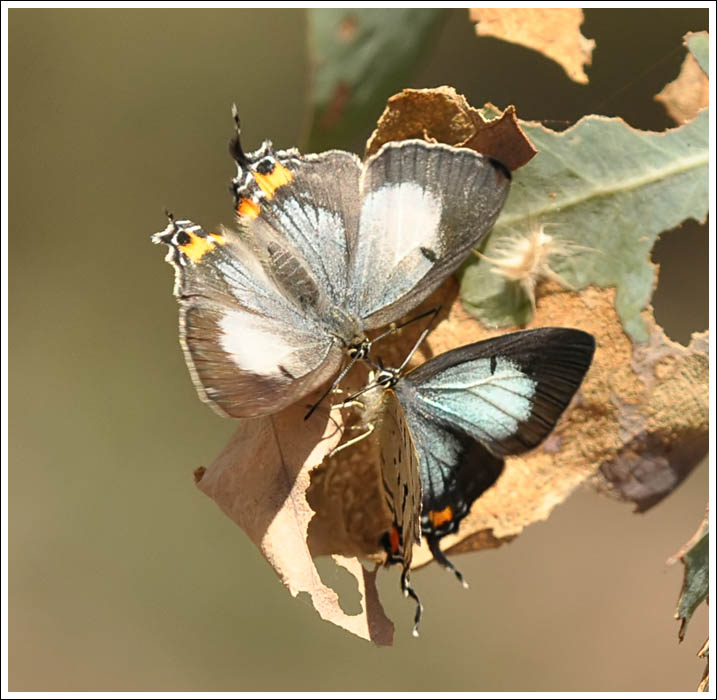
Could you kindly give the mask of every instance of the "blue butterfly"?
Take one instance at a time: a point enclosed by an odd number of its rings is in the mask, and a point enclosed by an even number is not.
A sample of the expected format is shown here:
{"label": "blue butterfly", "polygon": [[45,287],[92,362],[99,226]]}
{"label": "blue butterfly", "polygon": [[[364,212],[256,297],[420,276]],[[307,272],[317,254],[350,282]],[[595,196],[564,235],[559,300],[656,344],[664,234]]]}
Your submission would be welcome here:
{"label": "blue butterfly", "polygon": [[424,536],[436,560],[464,580],[439,547],[440,539],[458,528],[474,501],[497,480],[502,471],[504,457],[521,454],[536,447],[548,436],[579,387],[591,363],[595,348],[594,337],[582,331],[568,328],[545,328],[512,333],[467,345],[439,355],[409,372],[399,369],[382,369],[365,390],[366,421],[376,426],[379,443],[381,471],[386,501],[393,516],[393,525],[381,541],[387,553],[387,563],[402,564],[401,590],[416,601],[415,635],[423,608],[409,580],[412,544]]}

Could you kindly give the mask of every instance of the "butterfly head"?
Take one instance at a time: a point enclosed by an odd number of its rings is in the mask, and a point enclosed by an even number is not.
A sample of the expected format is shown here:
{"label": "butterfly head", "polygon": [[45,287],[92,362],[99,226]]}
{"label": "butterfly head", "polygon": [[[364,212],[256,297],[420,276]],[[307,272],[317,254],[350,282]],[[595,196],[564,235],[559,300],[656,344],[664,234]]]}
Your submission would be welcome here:
{"label": "butterfly head", "polygon": [[354,361],[368,358],[371,347],[371,342],[368,338],[364,337],[356,340],[349,346],[347,353],[350,359]]}
{"label": "butterfly head", "polygon": [[382,368],[376,373],[374,381],[376,385],[386,389],[393,388],[399,380],[400,374],[398,369],[388,368]]}

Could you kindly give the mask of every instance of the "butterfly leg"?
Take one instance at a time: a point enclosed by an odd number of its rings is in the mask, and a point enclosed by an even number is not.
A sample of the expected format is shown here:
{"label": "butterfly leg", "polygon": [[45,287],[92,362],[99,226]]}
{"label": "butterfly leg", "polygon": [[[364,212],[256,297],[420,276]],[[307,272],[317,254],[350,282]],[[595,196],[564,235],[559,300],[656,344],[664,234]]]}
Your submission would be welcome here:
{"label": "butterfly leg", "polygon": [[339,452],[348,447],[361,441],[370,435],[374,431],[375,427],[374,423],[369,423],[366,427],[367,429],[361,434],[344,443],[339,445],[331,451],[328,455],[329,458],[335,456]]}
{"label": "butterfly leg", "polygon": [[310,409],[304,417],[304,420],[308,420],[314,412],[329,394],[335,391],[342,380],[360,357],[357,355],[352,356],[347,364],[332,383],[322,395],[310,408]]}

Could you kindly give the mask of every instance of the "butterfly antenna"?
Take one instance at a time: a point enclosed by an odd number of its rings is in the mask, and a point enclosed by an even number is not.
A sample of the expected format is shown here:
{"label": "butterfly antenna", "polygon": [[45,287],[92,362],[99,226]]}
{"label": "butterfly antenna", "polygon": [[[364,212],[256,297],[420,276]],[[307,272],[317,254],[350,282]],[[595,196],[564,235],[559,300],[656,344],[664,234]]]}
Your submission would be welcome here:
{"label": "butterfly antenna", "polygon": [[425,339],[430,331],[433,323],[439,312],[441,307],[439,306],[431,312],[432,316],[429,322],[422,332],[412,349],[398,369],[399,374],[403,370]]}
{"label": "butterfly antenna", "polygon": [[429,325],[440,311],[442,307],[440,305],[423,313],[398,325],[393,324],[385,331],[372,340],[372,343],[374,343],[389,335],[390,335],[407,326],[428,316],[433,315],[433,317],[429,323]]}
{"label": "butterfly antenna", "polygon": [[412,634],[415,638],[419,636],[418,628],[422,617],[423,607],[419,597],[409,582],[409,570],[404,570],[401,575],[401,582],[400,580],[401,589],[405,597],[411,597],[416,603],[416,609],[414,619],[414,625],[412,630]]}
{"label": "butterfly antenna", "polygon": [[452,571],[458,580],[464,588],[468,588],[469,584],[464,578],[462,574],[447,558],[440,548],[439,542],[439,538],[434,536],[428,535],[426,538],[430,550],[436,562],[448,571]]}
{"label": "butterfly antenna", "polygon": [[[324,400],[338,385],[354,365],[358,358],[356,357],[352,357],[349,362],[318,400],[318,401],[313,404],[310,409],[304,417],[304,420],[308,420],[315,411]],[[356,397],[351,397],[342,403],[346,403]]]}
{"label": "butterfly antenna", "polygon": [[340,406],[345,406],[349,404],[357,398],[368,391],[380,386],[382,385],[378,382],[374,382],[365,386],[365,387],[341,402]]}

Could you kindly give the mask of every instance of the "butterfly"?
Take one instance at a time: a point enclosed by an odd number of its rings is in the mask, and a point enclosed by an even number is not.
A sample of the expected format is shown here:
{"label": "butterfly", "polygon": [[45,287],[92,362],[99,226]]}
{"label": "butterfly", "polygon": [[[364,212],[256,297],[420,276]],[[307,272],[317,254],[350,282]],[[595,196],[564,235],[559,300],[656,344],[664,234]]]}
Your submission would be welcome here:
{"label": "butterfly", "polygon": [[355,155],[338,150],[302,155],[295,149],[275,151],[269,141],[252,153],[244,153],[237,119],[237,131],[229,148],[239,168],[233,183],[237,229],[211,233],[191,221],[170,218],[168,226],[151,239],[170,248],[166,258],[176,270],[174,292],[180,307],[180,339],[187,365],[200,397],[223,416],[252,417],[277,413],[333,379],[344,365],[343,376],[351,363],[367,354],[370,343],[365,332],[397,321],[432,293],[491,229],[509,193],[510,173],[501,163],[468,149],[416,140],[388,143],[363,163]]}
{"label": "butterfly", "polygon": [[410,583],[409,574],[413,545],[424,536],[436,560],[463,581],[461,574],[440,550],[439,539],[456,530],[476,499],[499,479],[507,456],[521,454],[538,446],[549,434],[581,384],[594,356],[595,342],[592,335],[572,328],[542,328],[512,333],[467,345],[436,356],[413,370],[404,372],[409,356],[399,369],[381,369],[364,390],[365,421],[377,429],[384,496],[393,518],[391,529],[381,538],[388,562],[402,564],[401,589],[417,602],[413,634],[417,632],[423,606]]}

